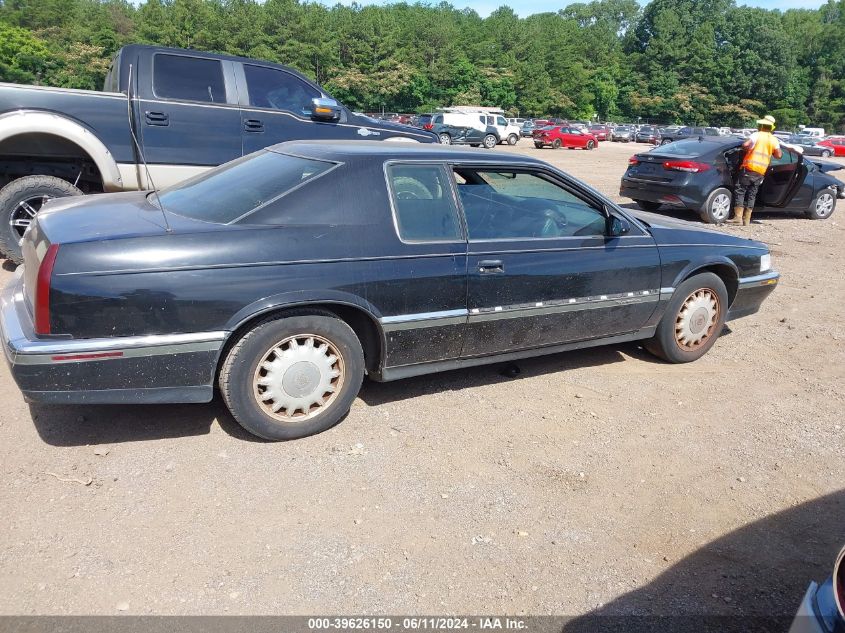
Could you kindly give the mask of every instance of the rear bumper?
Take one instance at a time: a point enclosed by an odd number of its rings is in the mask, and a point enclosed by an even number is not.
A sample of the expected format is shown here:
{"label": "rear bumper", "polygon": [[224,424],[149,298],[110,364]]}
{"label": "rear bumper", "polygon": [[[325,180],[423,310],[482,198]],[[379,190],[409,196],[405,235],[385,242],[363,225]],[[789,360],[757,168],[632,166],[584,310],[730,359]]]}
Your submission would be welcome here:
{"label": "rear bumper", "polygon": [[666,185],[658,182],[622,177],[619,195],[636,200],[641,200],[651,202],[657,202],[681,208],[687,208],[697,210],[701,208],[705,201],[696,196],[689,195],[690,188],[676,185]]}
{"label": "rear bumper", "polygon": [[758,312],[763,302],[777,286],[781,275],[775,271],[769,271],[756,276],[740,278],[736,295],[727,315],[727,321],[747,316]]}
{"label": "rear bumper", "polygon": [[47,403],[101,404],[124,403],[205,402],[212,400],[217,358],[229,332],[208,332],[91,339],[40,339],[34,335],[31,318],[24,302],[22,287],[22,267],[0,296],[0,330],[5,356],[15,381],[28,400]]}

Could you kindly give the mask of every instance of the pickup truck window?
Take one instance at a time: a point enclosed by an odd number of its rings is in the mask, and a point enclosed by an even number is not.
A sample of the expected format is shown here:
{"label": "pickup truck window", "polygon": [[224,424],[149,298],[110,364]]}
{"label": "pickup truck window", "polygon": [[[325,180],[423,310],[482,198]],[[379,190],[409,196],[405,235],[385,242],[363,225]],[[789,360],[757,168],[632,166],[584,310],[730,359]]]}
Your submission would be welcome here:
{"label": "pickup truck window", "polygon": [[249,64],[244,64],[244,70],[248,89],[250,105],[257,107],[288,111],[300,115],[306,115],[310,113],[311,100],[322,96],[320,92],[294,75],[283,71]]}
{"label": "pickup truck window", "polygon": [[[334,163],[301,158],[265,150],[243,157],[164,190],[158,195],[165,211],[207,222],[225,224],[238,220],[282,196],[298,186],[332,168]],[[155,205],[156,199],[152,196],[149,201]]]}
{"label": "pickup truck window", "polygon": [[153,69],[153,90],[156,96],[160,98],[215,103],[226,103],[226,96],[221,62],[216,60],[159,53],[154,56]]}

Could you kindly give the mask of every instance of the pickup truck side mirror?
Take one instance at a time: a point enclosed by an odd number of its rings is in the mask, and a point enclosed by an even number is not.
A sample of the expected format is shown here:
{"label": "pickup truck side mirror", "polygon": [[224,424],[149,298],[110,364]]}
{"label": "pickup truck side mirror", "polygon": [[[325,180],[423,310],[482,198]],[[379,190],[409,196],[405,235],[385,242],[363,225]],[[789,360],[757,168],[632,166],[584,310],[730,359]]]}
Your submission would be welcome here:
{"label": "pickup truck side mirror", "polygon": [[335,121],[341,119],[341,107],[335,99],[325,98],[313,98],[311,104],[311,118],[315,120],[324,121]]}

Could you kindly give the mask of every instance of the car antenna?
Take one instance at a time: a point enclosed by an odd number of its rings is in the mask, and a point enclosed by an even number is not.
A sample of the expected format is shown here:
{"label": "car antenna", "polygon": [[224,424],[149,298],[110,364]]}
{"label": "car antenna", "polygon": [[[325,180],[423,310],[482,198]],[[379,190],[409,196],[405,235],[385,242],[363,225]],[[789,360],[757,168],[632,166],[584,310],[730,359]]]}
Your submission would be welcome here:
{"label": "car antenna", "polygon": [[131,136],[140,159],[144,167],[147,182],[152,188],[152,192],[155,196],[164,221],[167,233],[172,233],[172,229],[169,223],[164,206],[160,198],[157,188],[154,183],[147,164],[142,147],[135,133],[133,122],[132,95],[132,76],[133,66],[131,63],[129,67],[127,91],[127,103],[128,117]]}

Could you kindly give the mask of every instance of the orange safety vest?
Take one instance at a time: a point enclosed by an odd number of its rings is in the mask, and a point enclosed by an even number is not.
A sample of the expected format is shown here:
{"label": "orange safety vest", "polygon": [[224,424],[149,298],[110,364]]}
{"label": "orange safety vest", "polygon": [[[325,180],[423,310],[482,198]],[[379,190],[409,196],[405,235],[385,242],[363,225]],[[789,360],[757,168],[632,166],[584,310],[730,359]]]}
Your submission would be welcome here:
{"label": "orange safety vest", "polygon": [[748,150],[741,165],[742,168],[765,176],[770,163],[773,152],[779,147],[776,137],[772,134],[768,132],[757,132],[758,137],[753,147]]}

